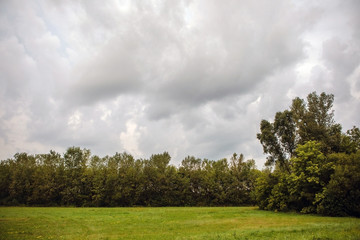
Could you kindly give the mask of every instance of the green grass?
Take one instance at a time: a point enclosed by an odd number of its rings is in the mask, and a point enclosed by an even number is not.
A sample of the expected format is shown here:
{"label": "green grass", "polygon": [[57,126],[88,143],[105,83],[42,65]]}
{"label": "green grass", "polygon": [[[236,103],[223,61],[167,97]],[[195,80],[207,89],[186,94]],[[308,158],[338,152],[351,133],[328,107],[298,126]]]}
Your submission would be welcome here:
{"label": "green grass", "polygon": [[360,239],[360,219],[354,218],[336,218],[307,215],[302,215],[294,213],[277,213],[257,210],[253,207],[236,207],[172,208],[59,208],[15,207],[0,207],[0,239],[204,239],[208,240],[215,239],[314,239]]}

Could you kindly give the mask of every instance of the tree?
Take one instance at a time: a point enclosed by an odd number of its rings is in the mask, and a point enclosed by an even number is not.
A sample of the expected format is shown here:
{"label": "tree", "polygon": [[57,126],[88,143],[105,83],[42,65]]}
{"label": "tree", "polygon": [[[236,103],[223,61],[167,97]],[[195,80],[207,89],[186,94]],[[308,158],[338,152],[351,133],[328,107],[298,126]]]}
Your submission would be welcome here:
{"label": "tree", "polygon": [[141,195],[142,201],[145,205],[152,206],[164,206],[163,198],[166,191],[166,185],[167,181],[166,176],[166,171],[171,158],[167,151],[162,154],[155,154],[151,156],[149,160],[145,160],[144,163],[143,175],[144,179],[144,190]]}
{"label": "tree", "polygon": [[344,152],[348,154],[355,153],[360,150],[360,132],[359,128],[358,128],[354,126],[354,127],[346,132],[346,134],[343,134],[341,140],[341,147],[340,145],[341,151],[339,152]]}
{"label": "tree", "polygon": [[288,158],[287,160],[286,155],[283,151],[281,145],[281,136],[279,137],[274,127],[274,124],[266,120],[262,120],[260,126],[261,133],[257,134],[257,138],[259,139],[261,144],[262,144],[264,153],[268,154],[266,165],[269,166],[276,164],[274,163],[279,163],[279,166],[283,169],[287,169],[288,171]]}
{"label": "tree", "polygon": [[9,159],[5,161],[0,161],[0,205],[4,205],[9,203],[8,202],[10,197],[9,189],[9,186],[11,182],[11,176],[10,159]]}
{"label": "tree", "polygon": [[339,150],[341,138],[341,125],[335,123],[334,116],[334,112],[332,109],[335,95],[331,94],[322,93],[318,95],[314,92],[307,95],[307,103],[303,100],[299,98],[294,99],[291,107],[296,125],[296,132],[298,141],[297,144],[303,144],[308,141],[317,141],[321,143],[324,153],[338,152]]}
{"label": "tree", "polygon": [[11,172],[10,176],[10,180],[9,191],[10,197],[14,203],[23,204],[29,204],[31,201],[31,196],[33,191],[34,183],[33,185],[34,180],[33,176],[36,168],[36,164],[35,157],[26,153],[18,153],[14,155],[14,159],[10,164]]}
{"label": "tree", "polygon": [[266,169],[262,171],[260,175],[256,180],[256,184],[255,191],[256,201],[260,209],[265,210],[273,210],[271,205],[270,207],[270,200],[269,202],[272,192],[273,187],[279,182],[278,176],[273,173],[272,173],[270,169],[266,168]]}
{"label": "tree", "polygon": [[188,156],[183,160],[179,169],[179,173],[181,176],[183,184],[183,198],[187,205],[193,206],[197,205],[202,202],[203,190],[202,181],[203,183],[202,164],[202,160],[193,156]]}
{"label": "tree", "polygon": [[230,204],[233,205],[254,204],[256,201],[254,191],[256,180],[260,175],[260,171],[256,169],[255,162],[253,159],[245,161],[243,154],[238,155],[234,153],[230,160],[229,179],[228,187],[226,192],[227,194],[227,198]]}
{"label": "tree", "polygon": [[86,178],[88,181],[89,189],[90,187],[91,202],[87,203],[91,206],[93,206],[100,207],[105,206],[105,185],[107,172],[106,171],[106,163],[107,157],[101,158],[95,155],[91,157],[90,162],[90,166],[87,170],[85,174],[86,174]]}
{"label": "tree", "polygon": [[268,166],[276,165],[274,170],[265,170],[257,180],[255,193],[260,208],[272,210],[294,210],[306,213],[319,213],[329,215],[348,215],[359,216],[360,193],[358,189],[360,185],[359,175],[360,159],[359,155],[360,143],[360,131],[356,126],[342,134],[342,126],[334,122],[334,111],[332,110],[334,95],[323,93],[319,95],[314,92],[308,95],[306,101],[298,97],[293,100],[289,110],[276,113],[273,123],[263,119],[260,124],[260,132],[256,135],[263,147],[264,153],[268,154],[267,161]]}
{"label": "tree", "polygon": [[17,153],[12,160],[0,161],[0,204],[7,205],[15,205],[19,204],[49,206],[55,205],[64,206],[132,206],[136,205],[151,206],[211,206],[242,205],[253,204],[253,190],[259,171],[255,169],[255,160],[244,161],[243,155],[234,154],[230,165],[225,158],[218,161],[188,157],[183,160],[180,168],[170,165],[170,156],[167,152],[152,155],[149,159],[140,159],[136,160],[128,153],[117,153],[113,156],[106,156],[102,158],[95,155],[91,156],[90,150],[71,147],[62,155],[52,151],[47,154],[29,155],[25,153]]}
{"label": "tree", "polygon": [[257,198],[260,208],[264,209],[285,211],[288,210],[293,210],[300,211],[304,213],[316,213],[319,200],[318,199],[318,194],[322,192],[329,182],[335,166],[334,160],[327,158],[321,151],[322,146],[319,142],[313,141],[308,141],[303,145],[299,145],[295,152],[296,152],[296,157],[291,158],[289,163],[290,169],[290,173],[277,169],[273,172],[266,170],[257,181],[256,192]]}
{"label": "tree", "polygon": [[288,178],[288,187],[290,196],[296,209],[305,213],[316,213],[316,195],[321,192],[328,183],[330,179],[330,175],[333,173],[334,163],[328,160],[321,151],[321,144],[315,141],[307,141],[304,145],[300,145],[297,149],[297,157],[291,159],[291,173]]}
{"label": "tree", "polygon": [[89,198],[90,194],[90,190],[87,185],[86,172],[87,164],[89,161],[91,153],[90,150],[86,149],[81,150],[79,147],[72,147],[67,149],[66,153],[64,154],[65,182],[66,186],[61,193],[63,202],[66,205],[71,205],[82,206],[88,202],[92,200]]}
{"label": "tree", "polygon": [[31,204],[54,205],[59,204],[60,192],[61,191],[60,184],[62,180],[58,178],[57,172],[57,168],[61,162],[61,155],[51,150],[49,154],[39,154],[35,156],[36,162],[36,167],[34,171],[33,179],[34,179],[33,186],[33,190],[30,200],[29,198]]}
{"label": "tree", "polygon": [[334,171],[329,182],[321,193],[317,194],[317,199],[318,204],[317,208],[317,212],[325,215],[336,216],[348,216],[346,215],[360,217],[360,150],[355,153],[347,154],[341,153],[333,154],[329,157],[336,163]]}
{"label": "tree", "polygon": [[116,180],[115,191],[116,193],[115,198],[116,206],[132,206],[136,204],[140,195],[141,186],[140,185],[142,174],[141,170],[139,168],[138,162],[134,159],[132,155],[125,152],[121,154],[117,153],[114,157],[117,159],[118,165]]}
{"label": "tree", "polygon": [[290,173],[289,159],[297,155],[295,150],[299,144],[304,144],[309,141],[317,141],[322,144],[322,150],[325,154],[340,151],[341,141],[342,136],[341,131],[341,125],[335,123],[332,109],[334,98],[332,94],[321,93],[319,96],[314,92],[307,95],[307,101],[297,97],[292,102],[291,109],[276,113],[273,124],[266,120],[262,120],[260,124],[260,132],[256,135],[263,147],[264,153],[268,154],[266,165],[270,166],[275,165],[284,170]]}

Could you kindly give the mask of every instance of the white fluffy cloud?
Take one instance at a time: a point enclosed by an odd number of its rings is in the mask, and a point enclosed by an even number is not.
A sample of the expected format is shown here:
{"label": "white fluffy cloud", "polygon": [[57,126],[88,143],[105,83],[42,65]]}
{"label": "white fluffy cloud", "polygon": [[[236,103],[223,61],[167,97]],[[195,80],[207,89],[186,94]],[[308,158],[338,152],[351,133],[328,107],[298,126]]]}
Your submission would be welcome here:
{"label": "white fluffy cloud", "polygon": [[0,2],[0,158],[4,159],[20,151],[35,153],[54,149],[61,152],[73,145],[89,148],[96,154],[103,155],[127,151],[138,157],[147,157],[151,154],[166,151],[172,155],[174,164],[178,164],[187,154],[203,158],[217,159],[230,156],[234,152],[243,152],[247,158],[255,158],[260,168],[265,158],[256,136],[261,118],[271,119],[276,112],[287,107],[295,96],[305,97],[311,91],[335,93],[335,117],[346,129],[359,124],[360,118],[354,109],[360,109],[360,31],[359,2],[334,0],[325,2],[301,1],[200,1],[108,1],[101,3],[94,1],[9,1]]}

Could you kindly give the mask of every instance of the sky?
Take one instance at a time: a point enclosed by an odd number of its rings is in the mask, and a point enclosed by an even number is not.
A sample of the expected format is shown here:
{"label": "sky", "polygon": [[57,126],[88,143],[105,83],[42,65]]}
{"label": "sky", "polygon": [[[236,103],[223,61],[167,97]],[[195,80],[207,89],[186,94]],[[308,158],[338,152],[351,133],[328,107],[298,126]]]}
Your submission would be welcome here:
{"label": "sky", "polygon": [[148,158],[153,154],[167,151],[172,157],[171,163],[178,166],[187,155],[214,160],[230,157],[234,152],[243,153],[246,159],[255,159],[258,168],[262,168],[266,157],[256,136],[262,119],[272,121],[276,112],[286,110],[296,96],[304,98],[313,91],[335,94],[335,120],[342,125],[344,131],[360,124],[360,0],[301,1],[277,0],[239,0],[182,0],[172,1],[150,0],[146,1],[126,0],[93,1],[85,0],[1,0],[0,5],[0,159],[11,158],[16,152],[46,153],[52,150],[62,153],[72,146],[90,149],[93,154],[104,156],[126,151],[136,158]]}

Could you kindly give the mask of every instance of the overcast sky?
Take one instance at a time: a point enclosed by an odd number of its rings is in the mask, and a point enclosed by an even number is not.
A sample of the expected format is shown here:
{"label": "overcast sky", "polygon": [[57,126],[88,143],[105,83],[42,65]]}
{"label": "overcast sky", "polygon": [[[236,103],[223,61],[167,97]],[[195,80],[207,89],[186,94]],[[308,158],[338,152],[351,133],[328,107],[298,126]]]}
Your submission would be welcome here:
{"label": "overcast sky", "polygon": [[244,154],[246,159],[255,158],[258,168],[262,168],[266,157],[262,152],[262,147],[256,137],[261,119],[272,120],[277,111],[286,110],[295,96],[304,98],[312,91],[331,93],[335,95],[335,120],[342,124],[344,131],[360,124],[360,1],[335,0],[321,1],[270,1],[266,0],[230,1],[206,0],[146,1],[138,0],[87,1],[1,0],[0,5],[0,160],[12,157],[16,152],[45,153],[52,149],[61,153],[71,146],[87,148],[99,156],[112,155],[116,152],[129,152],[137,158],[148,158],[152,154],[168,151],[172,157],[172,163],[177,165],[188,155],[215,160],[230,156],[235,152]]}

